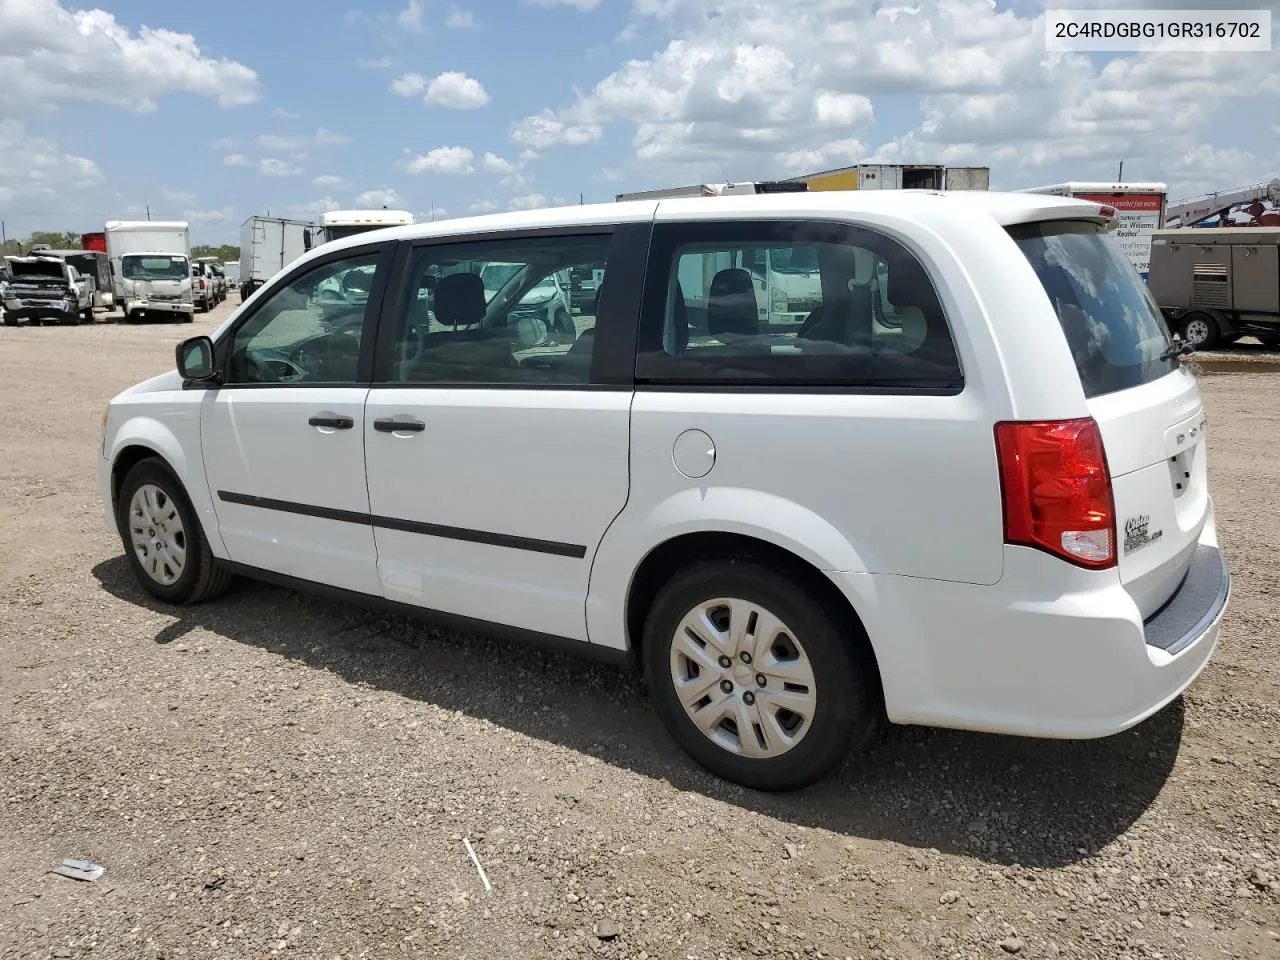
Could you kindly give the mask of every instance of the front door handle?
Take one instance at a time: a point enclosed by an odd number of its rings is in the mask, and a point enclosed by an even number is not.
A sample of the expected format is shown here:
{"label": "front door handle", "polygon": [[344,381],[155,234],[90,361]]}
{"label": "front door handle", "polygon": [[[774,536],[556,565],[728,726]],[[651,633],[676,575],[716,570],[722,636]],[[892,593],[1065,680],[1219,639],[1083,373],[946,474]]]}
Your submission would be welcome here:
{"label": "front door handle", "polygon": [[379,418],[374,420],[373,425],[376,431],[385,433],[406,432],[421,432],[425,430],[425,423],[417,420],[399,420],[392,418]]}
{"label": "front door handle", "polygon": [[334,416],[316,415],[309,418],[308,422],[310,426],[342,430],[352,429],[354,425],[353,418],[345,416]]}

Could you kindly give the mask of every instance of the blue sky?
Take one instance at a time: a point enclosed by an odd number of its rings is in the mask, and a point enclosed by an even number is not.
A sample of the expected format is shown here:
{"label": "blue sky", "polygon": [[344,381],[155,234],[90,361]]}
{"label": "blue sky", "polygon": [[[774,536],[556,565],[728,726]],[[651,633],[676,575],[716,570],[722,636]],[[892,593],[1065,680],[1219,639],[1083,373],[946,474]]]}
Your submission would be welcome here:
{"label": "blue sky", "polygon": [[[988,165],[998,188],[1112,176],[1123,157],[1129,178],[1164,179],[1175,196],[1280,175],[1277,53],[1049,57],[1044,51],[1040,0],[794,0],[788,4],[741,0],[392,0],[364,4],[329,0],[224,0],[216,5],[120,0],[79,7],[70,0],[0,0],[0,213],[10,237],[38,229],[93,229],[118,216],[186,217],[197,241],[235,241],[240,221],[256,212],[310,217],[323,208],[389,204],[425,217],[573,202],[611,199],[618,191],[706,180],[779,176],[870,160]],[[1110,0],[1106,7],[1203,7],[1203,0]]]}

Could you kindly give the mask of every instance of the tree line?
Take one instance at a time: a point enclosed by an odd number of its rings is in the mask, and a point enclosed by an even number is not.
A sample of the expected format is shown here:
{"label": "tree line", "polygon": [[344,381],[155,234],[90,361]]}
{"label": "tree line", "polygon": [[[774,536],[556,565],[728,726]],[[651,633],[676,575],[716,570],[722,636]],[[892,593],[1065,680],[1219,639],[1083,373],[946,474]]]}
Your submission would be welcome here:
{"label": "tree line", "polygon": [[[35,245],[46,244],[56,250],[77,250],[82,248],[79,233],[70,232],[33,231],[29,238],[23,239],[7,239],[0,247],[0,256],[19,256],[28,254]],[[190,251],[193,258],[214,257],[225,263],[239,260],[240,250],[238,245],[225,244],[221,245],[195,244]]]}

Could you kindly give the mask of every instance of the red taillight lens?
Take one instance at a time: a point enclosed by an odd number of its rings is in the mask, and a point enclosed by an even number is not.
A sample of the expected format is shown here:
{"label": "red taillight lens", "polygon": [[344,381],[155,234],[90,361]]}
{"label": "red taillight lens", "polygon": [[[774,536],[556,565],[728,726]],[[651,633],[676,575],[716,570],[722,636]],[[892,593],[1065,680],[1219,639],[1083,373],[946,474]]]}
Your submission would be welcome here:
{"label": "red taillight lens", "polygon": [[1086,568],[1099,569],[1115,566],[1115,512],[1110,478],[1100,431],[1092,417],[1078,420],[1043,422],[1007,422],[996,424],[995,432],[1004,507],[1005,543],[1036,547]]}

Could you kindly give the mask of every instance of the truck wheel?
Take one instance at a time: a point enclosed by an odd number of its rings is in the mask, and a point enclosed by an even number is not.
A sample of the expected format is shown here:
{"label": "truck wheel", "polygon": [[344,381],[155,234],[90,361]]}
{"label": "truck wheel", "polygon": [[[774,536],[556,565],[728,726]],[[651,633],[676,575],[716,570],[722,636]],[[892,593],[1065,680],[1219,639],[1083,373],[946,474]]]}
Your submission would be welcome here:
{"label": "truck wheel", "polygon": [[3,324],[6,326],[18,326],[18,320],[16,317],[12,317],[7,314],[3,315]]}
{"label": "truck wheel", "polygon": [[83,313],[83,318],[86,323],[93,323],[95,320],[93,309],[92,307],[86,307]]}
{"label": "truck wheel", "polygon": [[1211,314],[1204,312],[1191,312],[1182,318],[1180,326],[1180,335],[1182,340],[1190,344],[1194,350],[1210,350],[1218,345],[1222,337],[1221,329],[1216,318]]}

